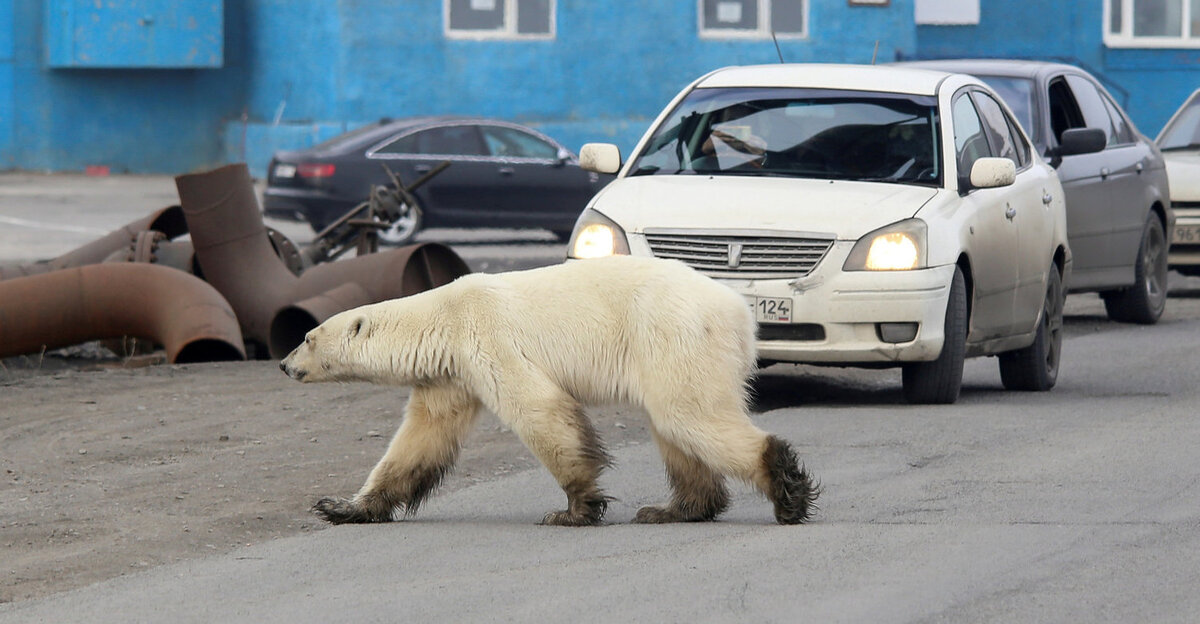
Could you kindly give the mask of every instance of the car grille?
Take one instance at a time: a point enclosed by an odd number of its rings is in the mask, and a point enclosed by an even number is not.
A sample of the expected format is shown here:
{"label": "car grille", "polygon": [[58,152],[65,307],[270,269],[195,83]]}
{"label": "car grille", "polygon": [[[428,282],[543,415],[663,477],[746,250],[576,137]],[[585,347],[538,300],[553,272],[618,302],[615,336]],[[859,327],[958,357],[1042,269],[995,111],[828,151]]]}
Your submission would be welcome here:
{"label": "car grille", "polygon": [[832,245],[834,238],[809,235],[795,237],[774,235],[737,235],[646,231],[646,240],[654,256],[678,260],[711,277],[758,279],[780,279],[806,276],[816,267]]}

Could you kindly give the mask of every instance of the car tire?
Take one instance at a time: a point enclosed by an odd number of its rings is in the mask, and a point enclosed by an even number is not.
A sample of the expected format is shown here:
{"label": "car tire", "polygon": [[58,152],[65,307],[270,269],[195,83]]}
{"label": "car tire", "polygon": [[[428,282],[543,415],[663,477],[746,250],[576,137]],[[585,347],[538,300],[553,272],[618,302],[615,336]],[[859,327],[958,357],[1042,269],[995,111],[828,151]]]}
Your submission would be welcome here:
{"label": "car tire", "polygon": [[1056,384],[1060,363],[1063,335],[1063,309],[1065,296],[1061,278],[1056,266],[1052,266],[1049,274],[1046,294],[1034,342],[1028,347],[999,354],[999,365],[1002,383],[1005,389],[1013,391],[1048,391]]}
{"label": "car tire", "polygon": [[944,343],[938,358],[932,361],[907,363],[902,367],[902,380],[905,399],[912,404],[952,404],[957,400],[961,389],[968,323],[968,312],[966,286],[961,268],[956,266],[951,284],[944,325]]}
{"label": "car tire", "polygon": [[389,227],[378,230],[378,237],[380,242],[389,245],[396,246],[405,245],[411,243],[423,226],[423,215],[419,206],[414,205],[407,208],[401,216],[391,223]]}
{"label": "car tire", "polygon": [[1135,282],[1132,287],[1102,293],[1107,315],[1114,321],[1144,324],[1155,324],[1160,319],[1166,305],[1168,278],[1168,247],[1162,225],[1155,215],[1151,214],[1145,225],[1135,265]]}

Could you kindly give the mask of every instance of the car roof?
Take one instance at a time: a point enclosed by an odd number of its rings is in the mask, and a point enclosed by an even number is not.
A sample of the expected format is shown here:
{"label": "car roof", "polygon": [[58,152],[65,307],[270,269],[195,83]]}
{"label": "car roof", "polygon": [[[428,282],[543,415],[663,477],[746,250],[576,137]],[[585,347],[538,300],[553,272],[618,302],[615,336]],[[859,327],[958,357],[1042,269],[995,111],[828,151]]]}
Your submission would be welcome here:
{"label": "car roof", "polygon": [[945,59],[901,62],[894,65],[905,67],[933,69],[975,75],[981,75],[1035,78],[1049,74],[1063,72],[1086,73],[1078,67],[1063,63],[1020,59],[997,59],[991,58],[969,59]]}
{"label": "car roof", "polygon": [[929,96],[936,95],[939,86],[949,73],[942,71],[901,67],[896,65],[812,64],[803,63],[727,67],[712,72],[697,81],[695,88],[730,87],[776,87],[821,88],[857,91],[886,92]]}
{"label": "car roof", "polygon": [[370,123],[329,139],[308,149],[314,151],[322,151],[327,152],[366,147],[406,129],[436,123],[475,122],[487,122],[492,120],[477,117],[455,116],[437,116],[429,115],[398,118],[386,118]]}

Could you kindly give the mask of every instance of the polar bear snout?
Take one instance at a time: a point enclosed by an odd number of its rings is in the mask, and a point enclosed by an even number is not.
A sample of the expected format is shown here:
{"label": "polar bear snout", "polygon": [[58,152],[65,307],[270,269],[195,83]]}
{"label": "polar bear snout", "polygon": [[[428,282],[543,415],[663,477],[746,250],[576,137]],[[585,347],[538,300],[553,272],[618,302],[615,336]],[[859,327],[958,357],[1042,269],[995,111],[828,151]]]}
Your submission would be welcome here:
{"label": "polar bear snout", "polygon": [[292,366],[289,362],[292,359],[294,352],[282,360],[281,361],[279,366],[281,371],[291,378],[298,381],[304,381],[304,378],[308,375],[306,370]]}

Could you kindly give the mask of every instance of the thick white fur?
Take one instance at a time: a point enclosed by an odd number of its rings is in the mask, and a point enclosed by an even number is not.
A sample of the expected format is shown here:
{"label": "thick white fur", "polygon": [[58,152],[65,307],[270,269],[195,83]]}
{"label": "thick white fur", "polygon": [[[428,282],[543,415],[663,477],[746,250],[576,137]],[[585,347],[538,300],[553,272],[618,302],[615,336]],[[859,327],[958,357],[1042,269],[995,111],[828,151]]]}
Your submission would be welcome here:
{"label": "thick white fur", "polygon": [[[621,402],[644,406],[669,470],[689,472],[692,466],[743,479],[766,492],[770,485],[762,460],[767,436],[748,419],[746,385],[756,366],[755,322],[747,304],[739,294],[675,261],[620,256],[501,274],[469,274],[441,287],[405,298],[360,307],[333,316],[311,332],[281,366],[291,375],[304,382],[353,380],[416,386],[405,420],[436,419],[442,412],[446,421],[440,431],[401,431],[359,494],[359,498],[403,476],[424,448],[428,464],[451,462],[480,402],[510,426],[565,486],[579,475],[579,462],[561,455],[580,446],[579,405]],[[421,442],[433,436],[442,443]],[[441,404],[462,407],[438,409]]]}

